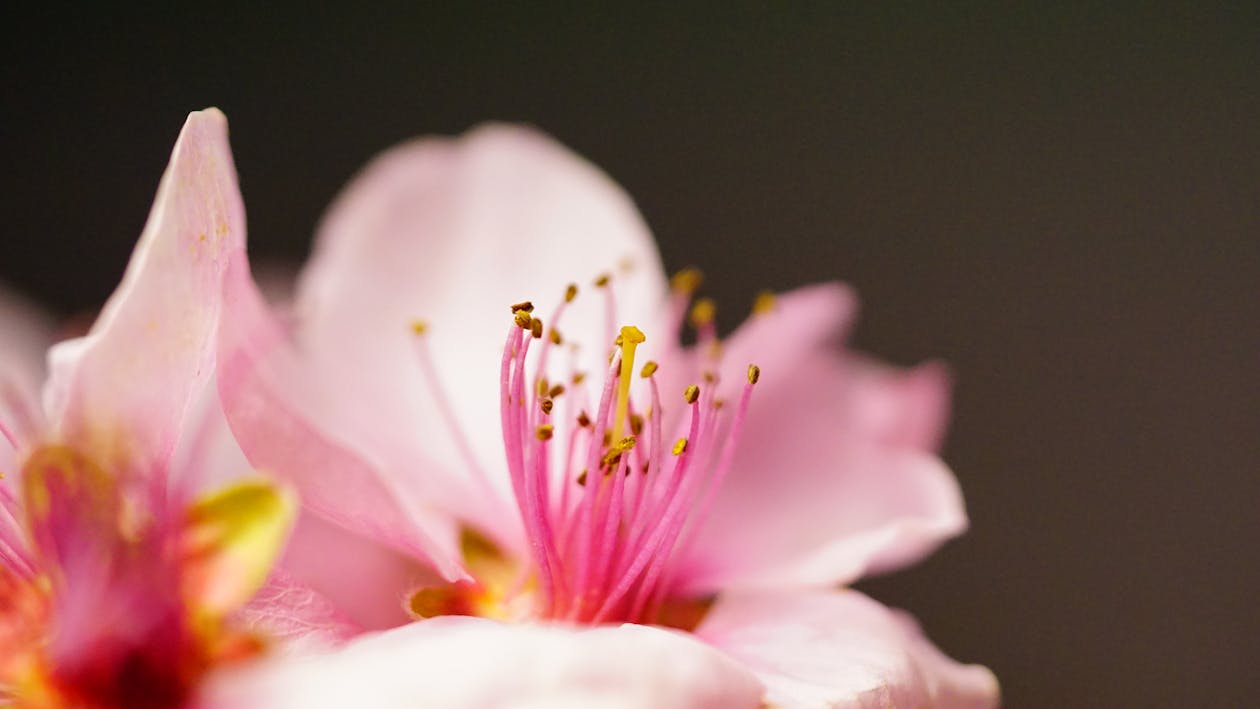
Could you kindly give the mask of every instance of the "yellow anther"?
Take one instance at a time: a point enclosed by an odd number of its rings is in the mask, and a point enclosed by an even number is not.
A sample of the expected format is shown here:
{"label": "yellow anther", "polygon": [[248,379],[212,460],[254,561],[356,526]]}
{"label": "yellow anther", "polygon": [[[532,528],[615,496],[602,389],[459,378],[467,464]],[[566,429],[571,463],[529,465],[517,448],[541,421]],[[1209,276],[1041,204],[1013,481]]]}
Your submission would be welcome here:
{"label": "yellow anther", "polygon": [[695,292],[703,282],[703,275],[701,271],[693,267],[689,267],[681,270],[674,274],[671,278],[670,285],[672,290],[676,292],[689,295]]}
{"label": "yellow anther", "polygon": [[558,330],[553,327],[548,332],[549,339],[551,343],[558,346],[562,344],[562,337]]}
{"label": "yellow anther", "polygon": [[532,317],[529,312],[523,310],[519,310],[514,312],[514,321],[519,328],[526,330],[531,330]]}
{"label": "yellow anther", "polygon": [[776,297],[774,293],[768,290],[762,290],[755,296],[752,307],[752,313],[755,315],[760,315],[768,313],[774,310],[776,302]]}
{"label": "yellow anther", "polygon": [[566,288],[564,299],[566,303],[571,302],[576,298],[578,292],[578,288],[576,284],[569,284]]}
{"label": "yellow anther", "polygon": [[636,326],[623,326],[618,337],[621,351],[620,377],[618,384],[618,393],[617,404],[612,432],[612,437],[617,440],[622,436],[628,411],[630,382],[633,370],[634,357],[637,346],[646,340],[645,335]]}
{"label": "yellow anther", "polygon": [[642,378],[650,378],[657,371],[658,367],[657,362],[649,360],[643,367],[640,374]]}
{"label": "yellow anther", "polygon": [[522,302],[511,305],[511,312],[514,313],[521,312],[532,313],[534,306],[531,301],[522,301]]}
{"label": "yellow anther", "polygon": [[681,437],[674,445],[672,451],[673,455],[677,456],[683,454],[687,450],[688,442],[687,437]]}
{"label": "yellow anther", "polygon": [[608,285],[611,279],[611,274],[603,273],[596,278],[593,283],[595,287],[604,287]]}
{"label": "yellow anther", "polygon": [[546,397],[549,391],[549,384],[546,378],[542,377],[536,381],[536,392],[538,397]]}
{"label": "yellow anther", "polygon": [[689,318],[693,326],[698,328],[712,324],[714,322],[716,311],[716,306],[713,300],[709,298],[701,298],[694,303],[691,309]]}
{"label": "yellow anther", "polygon": [[635,436],[627,436],[619,441],[616,447],[617,450],[624,452],[632,450],[636,446],[637,440]]}
{"label": "yellow anther", "polygon": [[537,318],[532,318],[530,325],[531,336],[535,339],[540,339],[543,333],[543,323],[541,319]]}
{"label": "yellow anther", "polygon": [[576,372],[572,378],[572,382],[574,386],[580,385],[584,380],[586,376],[584,372]]}
{"label": "yellow anther", "polygon": [[552,411],[554,406],[554,402],[550,399],[543,399],[540,403],[540,407],[544,414],[550,415]]}
{"label": "yellow anther", "polygon": [[545,424],[537,427],[536,434],[538,440],[543,441],[549,440],[553,437],[554,427],[550,424]]}
{"label": "yellow anther", "polygon": [[418,335],[422,335],[426,333],[428,329],[428,325],[425,321],[417,319],[412,321],[410,325],[413,334]]}
{"label": "yellow anther", "polygon": [[556,384],[548,390],[547,396],[553,399],[558,397],[564,393],[565,389],[564,385],[560,384]]}
{"label": "yellow anther", "polygon": [[760,368],[754,364],[750,364],[748,368],[748,382],[755,385],[758,381],[760,376]]}
{"label": "yellow anther", "polygon": [[715,398],[713,402],[713,407],[716,411],[722,409],[725,405],[725,400],[721,398]]}
{"label": "yellow anther", "polygon": [[687,403],[693,404],[697,401],[700,394],[700,390],[698,386],[693,384],[687,387],[684,393],[684,397]]}

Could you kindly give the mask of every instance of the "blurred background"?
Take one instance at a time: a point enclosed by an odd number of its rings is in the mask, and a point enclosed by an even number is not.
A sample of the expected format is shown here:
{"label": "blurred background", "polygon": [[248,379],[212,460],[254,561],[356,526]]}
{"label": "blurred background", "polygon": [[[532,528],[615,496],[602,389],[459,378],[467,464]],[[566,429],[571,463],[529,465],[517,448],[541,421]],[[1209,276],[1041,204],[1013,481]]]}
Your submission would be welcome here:
{"label": "blurred background", "polygon": [[856,286],[865,302],[856,344],[900,364],[942,357],[957,374],[955,417],[945,453],[966,492],[974,529],[919,567],[860,585],[883,602],[911,609],[948,654],[995,669],[1010,707],[1245,706],[1259,697],[1260,457],[1260,11],[1223,8],[1029,10],[902,4],[847,8],[837,3],[582,13],[541,7],[437,9],[412,3],[394,9],[280,11],[205,4],[194,10],[52,9],[3,21],[0,277],[65,316],[92,309],[108,295],[121,274],[185,114],[215,104],[228,113],[256,257],[299,262],[324,205],[370,155],[413,134],[458,132],[487,118],[536,123],[605,169],[634,196],[656,233],[670,270],[699,264],[731,325],[757,291],[840,277]]}

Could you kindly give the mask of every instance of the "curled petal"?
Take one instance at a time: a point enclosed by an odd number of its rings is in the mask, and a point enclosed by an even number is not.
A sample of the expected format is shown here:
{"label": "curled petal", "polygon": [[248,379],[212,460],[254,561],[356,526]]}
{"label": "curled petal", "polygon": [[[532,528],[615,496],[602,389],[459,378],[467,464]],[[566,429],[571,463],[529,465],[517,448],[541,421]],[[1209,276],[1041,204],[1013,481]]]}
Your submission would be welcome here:
{"label": "curled petal", "polygon": [[222,276],[231,256],[243,247],[245,231],[244,211],[228,142],[226,118],[214,108],[191,114],[178,139],[146,224],[122,281],[87,335],[58,344],[50,353],[50,379],[45,390],[45,406],[57,434],[85,450],[92,450],[100,463],[111,470],[151,474],[165,466],[178,440],[185,414],[214,367],[214,333],[219,318]]}
{"label": "curled petal", "polygon": [[699,636],[745,664],[766,684],[768,704],[785,709],[908,707],[939,707],[945,709],[980,709],[997,706],[1000,697],[997,681],[987,667],[960,664],[941,653],[921,632],[916,623],[906,614],[891,610],[859,593],[849,590],[734,594],[721,598],[696,632]]}
{"label": "curled petal", "polygon": [[[716,494],[711,515],[690,547],[679,578],[688,591],[705,592],[732,586],[830,585],[850,582],[860,576],[914,562],[966,528],[967,520],[956,480],[943,463],[916,447],[936,436],[943,418],[944,380],[934,368],[902,374],[869,363],[855,368],[852,357],[839,353],[834,339],[852,320],[854,301],[847,289],[829,284],[804,288],[779,297],[773,312],[756,315],[731,337],[724,360],[723,382],[740,382],[743,373],[732,368],[759,363],[761,374],[729,474]],[[928,412],[918,412],[919,403],[936,407]]]}
{"label": "curled petal", "polygon": [[338,653],[263,664],[236,676],[223,676],[202,700],[205,707],[249,706],[264,709],[358,706],[386,707],[496,707],[721,708],[758,707],[763,689],[745,669],[687,635],[653,627],[629,625],[581,630],[542,626],[513,626],[476,618],[445,617],[405,626],[357,641]]}

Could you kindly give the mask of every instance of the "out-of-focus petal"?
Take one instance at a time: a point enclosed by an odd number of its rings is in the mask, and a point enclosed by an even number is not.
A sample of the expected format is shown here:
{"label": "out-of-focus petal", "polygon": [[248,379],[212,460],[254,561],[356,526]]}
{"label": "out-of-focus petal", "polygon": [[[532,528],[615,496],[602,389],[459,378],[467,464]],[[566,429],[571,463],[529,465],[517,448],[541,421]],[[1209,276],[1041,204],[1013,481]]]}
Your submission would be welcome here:
{"label": "out-of-focus petal", "polygon": [[[499,416],[499,364],[514,302],[532,300],[546,325],[571,281],[583,290],[558,326],[567,342],[580,342],[579,369],[602,365],[613,334],[606,328],[603,294],[589,284],[598,273],[613,273],[619,324],[652,318],[664,298],[664,278],[655,245],[630,199],[600,171],[550,139],[528,128],[490,125],[456,139],[424,139],[392,149],[370,164],[333,205],[319,232],[315,253],[299,284],[296,307],[301,323],[300,342],[333,398],[342,403],[338,419],[327,425],[351,431],[404,476],[431,475],[433,471],[409,469],[417,459],[434,459],[451,475],[427,486],[426,496],[504,539],[503,523],[518,524],[503,509],[487,504],[486,494],[465,485],[470,465],[461,453],[420,367],[411,322],[423,319],[435,370],[476,462],[502,491],[506,489]],[[563,366],[570,354],[560,350],[552,359]]]}
{"label": "out-of-focus petal", "polygon": [[584,707],[681,709],[759,707],[762,687],[747,671],[712,648],[682,633],[636,625],[578,630],[559,627],[504,625],[483,619],[444,617],[389,631],[353,643],[339,653],[263,664],[237,675],[226,675],[205,694],[204,707],[250,706],[265,709],[358,706],[387,707],[501,707],[505,708]]}
{"label": "out-of-focus petal", "polygon": [[321,594],[300,582],[281,569],[274,569],[271,575],[246,606],[238,611],[235,617],[249,629],[271,640],[284,654],[300,654],[330,650],[339,646],[361,632],[361,628],[338,610],[335,605]]}
{"label": "out-of-focus petal", "polygon": [[[39,391],[44,379],[46,353],[54,338],[52,320],[35,305],[0,284],[0,424],[15,437],[15,441],[20,447],[29,444],[42,426],[43,418],[39,400]],[[0,471],[7,476],[16,473],[17,450],[6,440],[0,439]]]}
{"label": "out-of-focus petal", "polygon": [[904,444],[925,442],[932,424],[921,422],[913,404],[922,401],[939,407],[925,416],[936,421],[945,395],[934,390],[944,385],[932,370],[898,375],[866,365],[857,369],[837,349],[836,335],[851,322],[855,302],[845,288],[829,284],[804,288],[779,297],[774,311],[754,316],[730,338],[724,357],[722,380],[726,387],[742,384],[746,365],[757,362],[761,374],[728,477],[716,494],[710,518],[690,547],[679,577],[688,590],[697,592],[744,585],[827,585],[849,582],[864,574],[910,563],[933,551],[943,540],[963,532],[967,523],[961,495],[951,472],[935,458]]}
{"label": "out-of-focus petal", "polygon": [[858,592],[840,591],[777,592],[732,594],[719,599],[696,633],[754,671],[767,687],[767,704],[784,709],[915,707],[974,709],[997,706],[999,699],[998,683],[987,667],[959,664],[938,651],[906,614],[888,609]]}
{"label": "out-of-focus petal", "polygon": [[92,450],[99,463],[112,470],[149,474],[165,466],[177,442],[186,412],[214,369],[214,332],[219,319],[221,284],[225,267],[244,242],[245,220],[227,135],[227,120],[215,108],[191,114],[177,140],[146,225],[122,281],[87,336],[57,344],[50,353],[50,378],[45,393],[45,406],[57,434],[85,450]]}
{"label": "out-of-focus petal", "polygon": [[225,413],[236,440],[254,466],[294,483],[304,506],[343,527],[432,563],[443,576],[452,580],[466,577],[458,559],[458,544],[455,526],[446,517],[420,509],[416,496],[398,488],[401,476],[384,475],[380,463],[368,459],[343,437],[352,432],[319,430],[308,418],[340,405],[323,397],[306,363],[295,356],[285,333],[269,314],[242,258],[230,268],[226,278],[225,317],[220,333],[220,352],[217,382]]}

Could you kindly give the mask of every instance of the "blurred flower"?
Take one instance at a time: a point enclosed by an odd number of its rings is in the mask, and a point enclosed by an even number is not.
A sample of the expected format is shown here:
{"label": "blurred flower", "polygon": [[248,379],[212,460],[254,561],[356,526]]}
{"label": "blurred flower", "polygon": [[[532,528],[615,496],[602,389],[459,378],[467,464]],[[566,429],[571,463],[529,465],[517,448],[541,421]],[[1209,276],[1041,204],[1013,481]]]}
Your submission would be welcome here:
{"label": "blurred flower", "polygon": [[7,476],[0,483],[0,703],[20,706],[135,707],[180,706],[211,667],[255,654],[260,640],[226,622],[263,582],[289,528],[296,503],[269,483],[244,481],[193,500],[175,455],[197,419],[196,404],[211,380],[225,266],[242,247],[245,224],[223,116],[214,110],[191,114],[177,142],[147,222],[123,280],[87,334],[52,346],[42,404],[35,398],[43,372],[40,354],[53,338],[45,320],[11,297],[0,303],[4,324],[0,361],[0,465]]}
{"label": "blurred flower", "polygon": [[[231,263],[218,383],[229,421],[250,461],[296,484],[319,540],[304,547],[301,531],[285,564],[294,577],[317,588],[365,627],[388,627],[416,617],[431,619],[355,643],[339,654],[275,667],[244,685],[271,690],[275,705],[349,701],[454,705],[706,706],[993,705],[998,689],[988,669],[959,665],[940,654],[908,619],[854,592],[829,589],[919,559],[967,524],[952,474],[932,454],[946,419],[947,381],[938,365],[898,371],[836,349],[856,310],[850,291],[833,283],[759,299],[752,318],[720,342],[711,301],[692,301],[700,274],[686,270],[667,285],[653,241],[629,199],[596,169],[531,130],[492,125],[458,140],[422,140],[391,150],[371,165],[333,206],[296,293],[294,330],[279,326],[256,292],[243,257]],[[693,348],[679,344],[687,314],[698,332]],[[364,560],[371,543],[391,549]]]}

